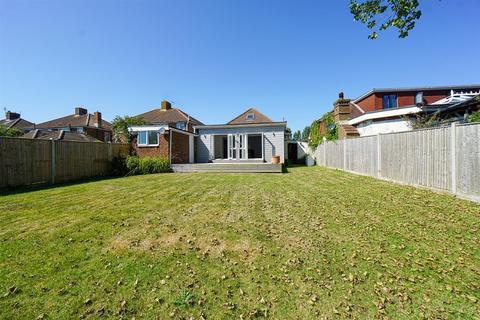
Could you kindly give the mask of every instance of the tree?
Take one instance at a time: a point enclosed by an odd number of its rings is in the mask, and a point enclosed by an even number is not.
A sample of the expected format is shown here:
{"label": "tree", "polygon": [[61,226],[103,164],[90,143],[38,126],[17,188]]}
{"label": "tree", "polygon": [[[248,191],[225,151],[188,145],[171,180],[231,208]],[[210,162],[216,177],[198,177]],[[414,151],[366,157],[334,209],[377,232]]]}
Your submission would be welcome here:
{"label": "tree", "polygon": [[114,132],[113,138],[114,142],[129,143],[132,137],[127,128],[132,125],[141,125],[145,123],[143,120],[135,117],[125,116],[124,117],[116,116],[112,122],[112,128]]}
{"label": "tree", "polygon": [[419,7],[419,0],[351,0],[349,5],[351,14],[353,15],[355,20],[365,24],[368,28],[373,30],[371,34],[368,37],[375,40],[378,36],[377,31],[382,31],[392,27],[397,28],[399,33],[399,38],[404,38],[409,35],[409,31],[413,29],[415,26],[416,21],[420,19],[422,13]]}
{"label": "tree", "polygon": [[1,125],[0,126],[0,136],[13,137],[17,137],[22,135],[23,133],[22,131],[15,128],[8,128],[7,126]]}
{"label": "tree", "polygon": [[298,141],[302,140],[301,139],[301,134],[300,130],[298,130],[294,132],[293,136],[293,140]]}
{"label": "tree", "polygon": [[285,131],[285,136],[286,140],[291,140],[292,138],[292,133],[290,128],[288,126]]}
{"label": "tree", "polygon": [[473,112],[468,118],[468,122],[480,122],[480,110]]}
{"label": "tree", "polygon": [[303,130],[302,132],[302,136],[301,140],[305,142],[307,142],[309,140],[310,132],[311,131],[310,126],[306,126]]}

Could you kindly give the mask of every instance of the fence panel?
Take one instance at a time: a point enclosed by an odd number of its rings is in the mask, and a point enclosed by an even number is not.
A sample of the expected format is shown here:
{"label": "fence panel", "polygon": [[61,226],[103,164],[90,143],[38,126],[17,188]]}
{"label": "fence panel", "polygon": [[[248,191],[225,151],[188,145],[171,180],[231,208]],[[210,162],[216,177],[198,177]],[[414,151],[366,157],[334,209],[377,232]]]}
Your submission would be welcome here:
{"label": "fence panel", "polygon": [[315,153],[316,161],[318,165],[341,169],[412,185],[426,187],[436,190],[447,191],[480,202],[480,123],[457,125],[405,132],[379,135],[333,142],[325,142],[319,145]]}
{"label": "fence panel", "polygon": [[345,150],[346,153],[345,158],[345,170],[351,171],[373,176],[377,175],[378,168],[377,163],[377,136],[371,136],[362,138],[345,140],[346,147]]}
{"label": "fence panel", "polygon": [[480,196],[480,125],[471,125],[461,125],[457,127],[456,138],[456,184],[457,192],[463,194],[472,194]]}
{"label": "fence panel", "polygon": [[128,144],[116,144],[91,142],[58,141],[0,137],[0,187],[42,184],[71,181],[91,177],[107,175],[111,173],[111,160],[118,155],[128,155],[130,148]]}
{"label": "fence panel", "polygon": [[422,186],[447,191],[451,190],[451,178],[450,127],[444,127],[432,129],[422,130],[391,134],[381,135],[381,177],[384,178],[409,184]]}

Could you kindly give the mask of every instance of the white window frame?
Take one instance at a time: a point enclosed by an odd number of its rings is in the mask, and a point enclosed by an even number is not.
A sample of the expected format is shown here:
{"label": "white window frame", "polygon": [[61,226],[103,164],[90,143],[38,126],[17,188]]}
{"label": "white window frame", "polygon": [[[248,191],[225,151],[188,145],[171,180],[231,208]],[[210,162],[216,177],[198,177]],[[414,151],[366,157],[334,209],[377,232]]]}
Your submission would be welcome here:
{"label": "white window frame", "polygon": [[[142,147],[146,147],[159,146],[159,132],[156,130],[141,130],[143,131],[138,131],[138,136],[141,132],[145,132],[146,134],[146,142],[145,144],[141,144],[139,139],[137,135],[137,146]],[[149,141],[149,133],[151,132],[155,132],[157,135],[157,143],[155,144],[150,144]]]}
{"label": "white window frame", "polygon": [[[245,118],[246,121],[253,121],[255,118],[255,114],[253,113],[248,113]],[[251,116],[251,119],[248,118]]]}
{"label": "white window frame", "polygon": [[[186,122],[184,121],[177,121],[175,124],[175,128],[177,128],[177,129],[186,131]],[[178,125],[181,124],[183,125],[183,128],[179,128]]]}

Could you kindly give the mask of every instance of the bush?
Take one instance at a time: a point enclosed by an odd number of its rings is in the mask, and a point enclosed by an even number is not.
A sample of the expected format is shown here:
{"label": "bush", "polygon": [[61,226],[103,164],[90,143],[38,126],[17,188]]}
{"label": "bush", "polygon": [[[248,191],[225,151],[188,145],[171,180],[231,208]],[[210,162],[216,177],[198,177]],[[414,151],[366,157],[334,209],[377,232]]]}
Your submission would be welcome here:
{"label": "bush", "polygon": [[150,157],[140,158],[136,156],[128,156],[126,157],[117,157],[113,159],[112,164],[114,174],[122,176],[129,175],[147,174],[158,173],[164,173],[170,171],[170,167],[168,159],[156,157]]}
{"label": "bush", "polygon": [[128,172],[128,170],[126,164],[126,157],[124,156],[119,156],[112,159],[112,171],[115,176],[125,176]]}
{"label": "bush", "polygon": [[170,170],[169,160],[162,158],[154,158],[146,157],[141,159],[140,158],[139,167],[139,174],[145,174],[160,173],[169,172]]}

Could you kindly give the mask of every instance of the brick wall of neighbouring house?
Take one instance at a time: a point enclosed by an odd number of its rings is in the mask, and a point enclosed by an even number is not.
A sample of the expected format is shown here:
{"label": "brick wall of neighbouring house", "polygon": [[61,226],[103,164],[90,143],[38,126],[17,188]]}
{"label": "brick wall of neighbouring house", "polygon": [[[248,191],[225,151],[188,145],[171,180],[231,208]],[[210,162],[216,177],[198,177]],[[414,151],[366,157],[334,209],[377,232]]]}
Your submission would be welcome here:
{"label": "brick wall of neighbouring house", "polygon": [[172,163],[177,164],[189,163],[189,135],[176,132],[172,132]]}
{"label": "brick wall of neighbouring house", "polygon": [[169,155],[169,137],[168,133],[163,134],[158,135],[159,146],[154,146],[142,147],[138,146],[136,138],[132,140],[132,145],[135,154],[139,157],[160,157],[168,159]]}
{"label": "brick wall of neighbouring house", "polygon": [[111,142],[112,136],[112,135],[111,131],[107,131],[111,133],[110,134],[107,141],[105,141],[105,130],[97,129],[89,127],[85,127],[85,133],[89,136],[93,137],[103,142]]}

